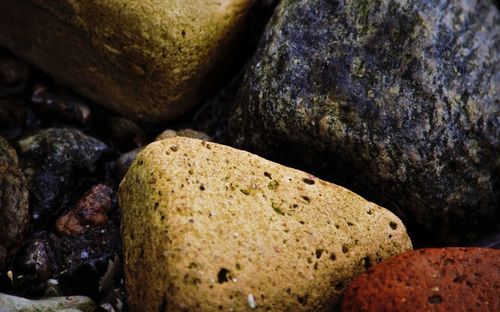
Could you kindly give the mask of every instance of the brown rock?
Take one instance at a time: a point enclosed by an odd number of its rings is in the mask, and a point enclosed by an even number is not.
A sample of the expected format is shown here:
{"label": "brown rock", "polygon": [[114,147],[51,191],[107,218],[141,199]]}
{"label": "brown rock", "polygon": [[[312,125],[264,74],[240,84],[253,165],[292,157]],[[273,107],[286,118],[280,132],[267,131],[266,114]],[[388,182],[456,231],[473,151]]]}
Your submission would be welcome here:
{"label": "brown rock", "polygon": [[112,200],[113,190],[108,186],[103,184],[99,184],[94,186],[78,201],[73,209],[59,218],[56,223],[56,230],[59,235],[77,235],[83,232],[86,226],[91,225],[102,225],[108,222],[107,212],[111,209],[113,198]]}
{"label": "brown rock", "polygon": [[500,250],[481,248],[443,248],[441,249],[424,249],[407,252],[393,257],[375,266],[354,280],[347,288],[342,307],[342,311],[469,311],[500,311]]}
{"label": "brown rock", "polygon": [[24,176],[18,166],[18,160],[15,150],[4,139],[0,137],[0,274],[9,260],[17,251],[29,227],[28,200],[28,192]]}
{"label": "brown rock", "polygon": [[18,56],[34,64],[60,81],[70,86],[82,94],[132,119],[147,121],[158,121],[175,118],[186,112],[207,95],[220,79],[234,55],[231,50],[236,44],[237,36],[255,0],[185,0],[181,1],[133,0],[40,0],[16,1],[0,0],[0,43]]}

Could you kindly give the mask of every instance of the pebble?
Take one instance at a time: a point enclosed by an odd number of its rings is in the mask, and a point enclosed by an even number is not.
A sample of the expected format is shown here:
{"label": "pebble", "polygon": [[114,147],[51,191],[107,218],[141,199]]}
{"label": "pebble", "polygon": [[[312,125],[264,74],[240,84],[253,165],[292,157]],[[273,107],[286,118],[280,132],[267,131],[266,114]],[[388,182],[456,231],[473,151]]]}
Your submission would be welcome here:
{"label": "pebble", "polygon": [[89,125],[92,119],[92,112],[86,100],[79,96],[61,88],[51,88],[40,84],[35,86],[31,99],[31,103],[33,104],[33,108],[49,119],[55,121],[63,121],[65,123],[84,127]]}
{"label": "pebble", "polygon": [[96,306],[93,300],[87,297],[81,296],[59,297],[48,298],[46,299],[32,300],[0,293],[0,312],[12,312],[16,311],[23,312],[39,312],[43,311],[52,312],[95,312]]}
{"label": "pebble", "polygon": [[104,184],[98,184],[93,187],[77,201],[76,206],[58,219],[55,224],[55,230],[60,235],[65,235],[74,236],[80,234],[85,230],[92,226],[102,226],[106,224],[109,219],[107,214],[112,207],[113,201],[113,189]]}
{"label": "pebble", "polygon": [[7,141],[0,137],[0,274],[4,273],[5,267],[20,247],[29,227],[28,198],[28,191],[25,179],[19,166],[16,152]]}
{"label": "pebble", "polygon": [[0,51],[0,97],[8,95],[17,93],[23,89],[29,77],[30,72],[30,68],[25,64],[17,59],[7,54],[6,52]]}
{"label": "pebble", "polygon": [[28,182],[30,194],[30,207],[32,224],[37,229],[49,229],[61,213],[70,208],[73,201],[81,194],[81,190],[91,186],[97,178],[96,174],[101,158],[110,151],[106,144],[75,129],[65,128],[49,128],[37,132],[30,136],[23,139],[18,142],[22,168]]}
{"label": "pebble", "polygon": [[108,119],[109,128],[109,132],[113,140],[119,147],[123,149],[128,150],[141,147],[146,144],[147,140],[146,136],[143,130],[134,122],[128,119],[121,117],[112,117]]}

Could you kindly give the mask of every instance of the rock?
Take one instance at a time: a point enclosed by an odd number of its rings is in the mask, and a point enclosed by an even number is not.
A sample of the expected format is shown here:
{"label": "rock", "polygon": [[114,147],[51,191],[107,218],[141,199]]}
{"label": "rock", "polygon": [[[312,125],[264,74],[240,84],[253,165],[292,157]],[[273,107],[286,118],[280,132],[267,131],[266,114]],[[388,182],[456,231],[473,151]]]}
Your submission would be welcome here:
{"label": "rock", "polygon": [[115,143],[121,148],[125,148],[127,150],[141,147],[145,145],[147,141],[146,135],[142,129],[134,122],[128,119],[120,117],[112,117],[108,119],[109,127],[109,131],[112,138]]}
{"label": "rock", "polygon": [[5,52],[0,51],[0,97],[16,93],[22,90],[26,84],[29,77],[30,69],[27,65],[5,53]]}
{"label": "rock", "polygon": [[18,165],[18,160],[16,151],[0,136],[0,275],[4,270],[6,265],[19,248],[29,227],[28,196],[28,192],[24,176]]}
{"label": "rock", "polygon": [[95,303],[90,298],[81,296],[65,297],[55,297],[46,299],[34,300],[29,300],[24,298],[3,294],[0,293],[0,312],[20,311],[25,312],[52,311],[50,312],[94,312],[96,309]]}
{"label": "rock", "polygon": [[155,140],[157,141],[178,136],[202,140],[207,141],[211,141],[211,138],[206,134],[202,132],[191,129],[184,129],[177,131],[167,129],[157,136]]}
{"label": "rock", "polygon": [[170,1],[101,0],[91,3],[84,1],[51,0],[16,2],[1,0],[0,5],[0,45],[6,47],[21,58],[27,60],[84,95],[132,119],[147,121],[158,121],[175,118],[188,111],[214,87],[237,54],[232,51],[240,28],[245,23],[245,18],[255,1],[243,0],[225,0],[221,1],[203,0]]}
{"label": "rock", "polygon": [[92,112],[85,99],[60,88],[49,88],[44,85],[36,85],[31,98],[34,108],[49,119],[57,121],[60,120],[74,125],[87,126],[90,124],[92,117]]}
{"label": "rock", "polygon": [[[202,132],[190,129],[184,129],[177,131],[167,129],[158,135],[154,140],[157,141],[169,138],[177,137],[177,136],[190,138],[202,140],[207,141],[212,141],[212,138],[206,134]],[[117,180],[121,181],[130,167],[133,161],[137,155],[143,148],[138,148],[129,152],[122,154],[118,159],[116,163],[116,172]]]}
{"label": "rock", "polygon": [[498,311],[500,307],[499,291],[500,287],[500,250],[480,248],[443,248],[441,249],[423,249],[401,254],[394,257],[375,266],[354,280],[347,288],[342,306],[342,311]]}
{"label": "rock", "polygon": [[100,160],[108,151],[108,147],[102,142],[75,129],[49,128],[40,131],[18,142],[23,171],[28,181],[30,194],[30,205],[31,217],[33,224],[36,229],[42,228],[47,229],[52,226],[54,221],[63,211],[67,210],[82,190],[88,188],[97,177],[95,173]]}
{"label": "rock", "polygon": [[96,300],[101,298],[101,290],[100,283],[108,270],[109,261],[116,261],[117,255],[121,253],[121,244],[119,228],[119,215],[109,215],[109,220],[105,225],[89,227],[78,235],[74,236],[58,236],[54,234],[49,235],[53,247],[58,257],[58,266],[54,276],[59,282],[62,290],[65,295],[83,295],[88,296]]}
{"label": "rock", "polygon": [[50,241],[44,233],[38,233],[25,242],[23,246],[17,255],[14,262],[14,272],[16,276],[15,282],[19,284],[15,287],[23,288],[39,282],[45,281],[52,277],[55,264],[55,255],[50,244]]}
{"label": "rock", "polygon": [[129,169],[132,163],[138,154],[144,148],[138,148],[123,154],[117,159],[115,169],[116,180],[121,181]]}
{"label": "rock", "polygon": [[112,207],[113,201],[113,190],[108,186],[103,184],[99,184],[92,187],[76,204],[74,208],[59,218],[56,222],[55,229],[58,234],[74,236],[82,233],[88,226],[101,226],[107,223],[109,219],[107,214]]}
{"label": "rock", "polygon": [[287,0],[281,2],[269,24],[258,51],[248,70],[230,119],[230,134],[236,146],[304,168],[348,187],[396,213],[421,237],[440,243],[454,243],[475,240],[499,222],[500,192],[499,184],[500,122],[499,118],[500,62],[500,13],[489,1],[368,1]]}
{"label": "rock", "polygon": [[27,110],[25,106],[21,100],[13,98],[7,98],[3,99],[0,99],[0,135],[9,140],[21,134],[23,127],[26,123],[27,115]]}
{"label": "rock", "polygon": [[222,145],[181,137],[176,137],[149,144],[138,156],[120,185],[118,194],[122,217],[122,236],[124,249],[125,283],[128,296],[128,305],[131,310],[153,311],[174,310],[243,310],[254,307],[264,310],[319,311],[329,309],[339,298],[347,282],[372,264],[395,254],[411,249],[411,243],[400,220],[390,212],[341,187],[320,180],[306,173],[282,166],[246,152]]}

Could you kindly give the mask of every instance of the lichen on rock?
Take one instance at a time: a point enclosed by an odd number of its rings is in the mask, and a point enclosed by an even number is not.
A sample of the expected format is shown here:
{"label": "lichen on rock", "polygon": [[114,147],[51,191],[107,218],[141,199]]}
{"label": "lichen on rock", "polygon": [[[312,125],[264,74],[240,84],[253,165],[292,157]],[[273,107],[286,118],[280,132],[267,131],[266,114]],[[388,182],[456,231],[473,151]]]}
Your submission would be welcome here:
{"label": "lichen on rock", "polygon": [[230,129],[232,140],[237,146],[308,169],[352,189],[397,213],[410,227],[419,231],[421,238],[427,235],[435,241],[453,243],[469,241],[498,224],[500,155],[500,27],[500,14],[490,1],[413,1],[385,0],[369,1],[285,0],[276,10],[247,73],[231,116]]}

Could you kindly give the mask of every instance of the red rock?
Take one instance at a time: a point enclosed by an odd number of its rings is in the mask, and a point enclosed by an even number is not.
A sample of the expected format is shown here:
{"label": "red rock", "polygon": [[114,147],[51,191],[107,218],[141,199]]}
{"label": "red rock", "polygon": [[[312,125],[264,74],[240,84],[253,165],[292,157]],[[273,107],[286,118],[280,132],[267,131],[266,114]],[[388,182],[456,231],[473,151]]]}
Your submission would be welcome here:
{"label": "red rock", "polygon": [[99,225],[106,224],[108,220],[107,212],[111,209],[113,198],[112,200],[113,190],[108,186],[103,184],[99,184],[92,187],[76,204],[74,208],[59,218],[56,222],[56,230],[59,235],[77,235],[83,232],[83,231],[87,225]]}
{"label": "red rock", "polygon": [[423,249],[407,252],[393,257],[371,268],[365,273],[356,278],[347,288],[342,306],[342,311],[485,311],[500,311],[500,250],[481,248],[443,248],[439,249]]}

